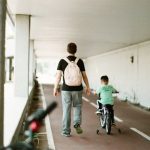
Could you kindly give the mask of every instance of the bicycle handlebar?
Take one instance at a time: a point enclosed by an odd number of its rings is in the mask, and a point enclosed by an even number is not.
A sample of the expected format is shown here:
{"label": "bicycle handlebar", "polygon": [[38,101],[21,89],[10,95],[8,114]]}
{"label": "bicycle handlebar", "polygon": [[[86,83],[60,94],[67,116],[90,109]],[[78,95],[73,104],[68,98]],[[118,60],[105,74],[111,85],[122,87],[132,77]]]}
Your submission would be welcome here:
{"label": "bicycle handlebar", "polygon": [[46,115],[50,113],[56,108],[57,104],[55,101],[50,104],[49,105],[46,109],[47,110],[38,110],[30,116],[27,118],[27,121],[29,125],[32,121],[37,121],[41,122],[46,116]]}
{"label": "bicycle handlebar", "polygon": [[[50,104],[48,106],[45,110],[40,110],[40,111],[38,110],[30,116],[27,119],[27,124],[28,130],[31,130],[29,131],[34,132],[38,130],[41,126],[40,126],[42,123],[43,119],[57,107],[57,103],[55,101]],[[19,142],[18,143],[2,148],[0,148],[0,150],[32,150],[34,149],[32,144],[31,143]],[[32,128],[35,128],[31,125],[35,123],[37,125],[36,130]]]}
{"label": "bicycle handlebar", "polygon": [[38,110],[27,118],[26,126],[26,130],[28,128],[33,132],[37,132],[39,129],[42,123],[42,121],[46,116],[46,115],[50,113],[56,108],[57,104],[56,102],[52,102],[46,109],[47,110],[40,110],[42,109]]}

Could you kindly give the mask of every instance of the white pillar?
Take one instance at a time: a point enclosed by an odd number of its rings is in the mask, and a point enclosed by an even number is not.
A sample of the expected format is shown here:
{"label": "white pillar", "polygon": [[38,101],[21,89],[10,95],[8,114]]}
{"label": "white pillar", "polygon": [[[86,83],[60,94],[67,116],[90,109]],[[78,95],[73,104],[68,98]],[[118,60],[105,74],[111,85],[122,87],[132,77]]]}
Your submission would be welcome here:
{"label": "white pillar", "polygon": [[0,0],[0,145],[3,146],[4,134],[3,136],[4,126],[4,80],[5,68],[4,70],[5,62],[5,28],[6,12],[6,0]]}
{"label": "white pillar", "polygon": [[30,55],[29,68],[29,85],[32,86],[33,84],[33,59],[34,45],[34,40],[30,40]]}
{"label": "white pillar", "polygon": [[33,68],[34,78],[35,80],[36,74],[36,62],[37,58],[36,55],[35,50],[34,48],[33,57]]}
{"label": "white pillar", "polygon": [[29,92],[30,94],[32,87],[33,89],[33,75],[34,77],[33,69],[34,65],[33,67],[34,55],[34,40],[30,40],[30,54],[29,67]]}
{"label": "white pillar", "polygon": [[36,69],[36,57],[35,50],[34,48],[33,55],[33,76],[35,80],[36,75],[36,71],[35,73]]}
{"label": "white pillar", "polygon": [[16,37],[15,42],[16,46],[15,53],[15,76],[14,80],[15,86],[15,96],[18,97],[28,97],[29,91],[29,59],[30,35],[30,16],[26,15],[16,15]]}

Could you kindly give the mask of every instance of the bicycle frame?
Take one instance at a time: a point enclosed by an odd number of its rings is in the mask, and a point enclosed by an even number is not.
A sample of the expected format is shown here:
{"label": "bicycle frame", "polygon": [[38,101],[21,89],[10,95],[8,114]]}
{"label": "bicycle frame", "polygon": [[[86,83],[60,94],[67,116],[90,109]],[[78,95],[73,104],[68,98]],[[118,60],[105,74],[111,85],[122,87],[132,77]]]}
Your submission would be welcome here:
{"label": "bicycle frame", "polygon": [[110,105],[104,105],[102,109],[102,113],[100,117],[101,124],[102,128],[105,128],[106,129],[106,133],[109,134],[110,134],[111,130],[112,120],[112,115],[110,109],[110,107],[113,107]]}

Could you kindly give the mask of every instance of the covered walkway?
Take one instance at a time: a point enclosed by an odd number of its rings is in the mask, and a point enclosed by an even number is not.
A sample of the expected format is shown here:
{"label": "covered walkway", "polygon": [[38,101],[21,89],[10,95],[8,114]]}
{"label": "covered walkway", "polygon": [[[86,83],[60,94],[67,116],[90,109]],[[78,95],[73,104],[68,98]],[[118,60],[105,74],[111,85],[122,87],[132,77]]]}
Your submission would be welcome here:
{"label": "covered walkway", "polygon": [[[148,0],[0,0],[0,146],[11,144],[19,141],[18,137],[24,133],[24,125],[31,103],[34,99],[33,95],[35,91],[37,76],[41,86],[43,83],[44,95],[41,88],[40,99],[46,108],[45,101],[46,99],[46,104],[53,99],[58,101],[59,107],[50,117],[45,120],[46,132],[48,142],[44,143],[45,147],[49,146],[53,150],[95,149],[114,150],[120,149],[125,150],[148,150],[150,146],[150,66],[150,1]],[[96,130],[98,126],[98,120],[95,114],[96,108],[95,102],[96,97],[92,95],[87,98],[85,94],[83,98],[84,103],[83,110],[83,125],[84,131],[83,135],[79,136],[72,130],[72,137],[66,139],[60,135],[62,110],[60,97],[53,98],[52,93],[52,85],[54,81],[59,60],[68,55],[66,48],[69,42],[73,42],[77,44],[77,56],[83,60],[90,85],[91,91],[96,90],[100,85],[99,79],[103,75],[108,75],[111,83],[119,92],[115,106],[115,118],[117,122],[117,127],[121,128],[122,135],[114,127],[111,136],[107,136],[102,129],[100,135],[96,135]],[[49,134],[52,129],[52,134]]]}
{"label": "covered walkway", "polygon": [[149,112],[140,109],[125,102],[123,102],[116,100],[115,105],[116,125],[121,129],[122,133],[120,134],[119,134],[117,129],[113,126],[112,133],[109,137],[104,130],[100,129],[100,135],[96,135],[96,130],[98,126],[98,119],[95,113],[96,109],[93,104],[95,104],[96,98],[95,96],[86,97],[84,94],[83,101],[83,124],[82,126],[85,132],[81,135],[77,135],[72,126],[72,137],[68,138],[61,136],[61,124],[62,114],[61,99],[59,96],[57,99],[52,96],[52,86],[50,85],[45,85],[43,86],[45,98],[47,102],[48,103],[54,99],[58,100],[59,106],[57,109],[50,117],[51,122],[52,132],[54,138],[54,142],[56,149],[57,150],[77,150],[75,149],[84,150],[101,150],[99,149],[106,150],[115,150],[119,149],[124,150],[144,150],[149,149],[150,145],[150,139],[146,139],[146,138],[131,130],[131,128],[135,128],[143,132],[148,135],[150,135],[150,116]]}

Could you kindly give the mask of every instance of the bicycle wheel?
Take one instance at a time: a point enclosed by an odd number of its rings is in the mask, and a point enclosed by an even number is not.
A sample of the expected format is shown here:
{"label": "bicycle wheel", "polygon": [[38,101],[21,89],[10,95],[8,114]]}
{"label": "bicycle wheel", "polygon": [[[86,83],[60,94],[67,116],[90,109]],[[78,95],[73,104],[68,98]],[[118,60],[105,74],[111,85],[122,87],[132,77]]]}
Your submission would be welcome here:
{"label": "bicycle wheel", "polygon": [[106,123],[105,119],[106,121],[105,116],[103,112],[100,117],[100,123],[102,128],[105,128],[106,124]]}
{"label": "bicycle wheel", "polygon": [[111,133],[111,114],[109,113],[107,114],[106,115],[106,125],[105,130],[106,128],[106,133],[109,134]]}

